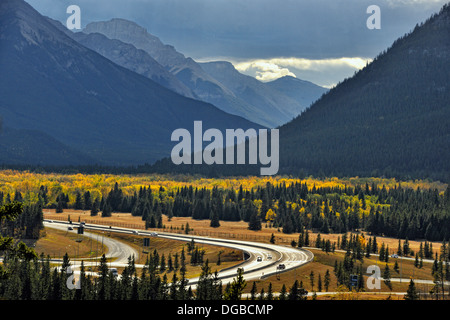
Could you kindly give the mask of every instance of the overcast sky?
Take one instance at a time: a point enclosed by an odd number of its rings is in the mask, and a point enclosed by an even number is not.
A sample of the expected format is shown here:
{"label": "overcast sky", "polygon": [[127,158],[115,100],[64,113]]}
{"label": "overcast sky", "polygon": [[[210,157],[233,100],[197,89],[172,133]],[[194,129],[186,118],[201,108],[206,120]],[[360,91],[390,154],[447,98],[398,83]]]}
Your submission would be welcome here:
{"label": "overcast sky", "polygon": [[[164,43],[172,45],[180,52],[199,61],[227,60],[233,63],[238,70],[264,81],[269,81],[284,75],[290,75],[328,87],[351,75],[382,51],[391,45],[394,40],[413,29],[416,24],[424,21],[432,14],[437,12],[449,0],[126,0],[28,0],[27,2],[42,14],[61,21],[65,24],[67,17],[66,8],[73,4],[80,6],[83,27],[90,22],[108,20],[112,18],[122,18],[131,20],[143,26],[152,34],[160,38]],[[366,12],[369,5],[378,5],[381,11],[381,30],[369,30],[365,24],[371,14]]]}

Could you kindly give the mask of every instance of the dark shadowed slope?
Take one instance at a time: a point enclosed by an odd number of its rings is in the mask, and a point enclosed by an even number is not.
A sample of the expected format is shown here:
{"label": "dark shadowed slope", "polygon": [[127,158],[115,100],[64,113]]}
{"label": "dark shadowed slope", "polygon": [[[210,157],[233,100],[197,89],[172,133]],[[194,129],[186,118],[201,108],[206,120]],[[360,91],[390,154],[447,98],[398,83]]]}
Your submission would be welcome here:
{"label": "dark shadowed slope", "polygon": [[257,125],[240,117],[230,115],[209,104],[187,98],[167,89],[147,78],[117,65],[99,54],[83,46],[66,35],[22,0],[4,0],[0,4],[0,111],[5,127],[19,129],[38,130],[55,138],[67,146],[81,151],[100,163],[116,165],[136,164],[154,161],[169,154],[173,144],[170,140],[172,131],[177,128],[192,128],[194,120],[202,120],[205,128],[211,127],[220,129],[231,128],[261,128]]}
{"label": "dark shadowed slope", "polygon": [[450,165],[450,5],[445,5],[439,14],[434,15],[426,22],[417,26],[413,32],[397,40],[389,49],[382,53],[369,65],[350,79],[345,80],[316,102],[304,114],[280,128],[280,159],[282,171],[296,173],[355,175],[369,175],[380,174],[449,179]]}

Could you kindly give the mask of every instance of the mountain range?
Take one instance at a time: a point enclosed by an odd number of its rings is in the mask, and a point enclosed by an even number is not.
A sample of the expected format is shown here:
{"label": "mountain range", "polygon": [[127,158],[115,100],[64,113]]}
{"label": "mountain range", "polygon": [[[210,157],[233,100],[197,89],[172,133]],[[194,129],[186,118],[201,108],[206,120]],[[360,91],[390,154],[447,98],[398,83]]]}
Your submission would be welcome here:
{"label": "mountain range", "polygon": [[[163,43],[134,22],[121,19],[91,23],[81,32],[71,32],[60,22],[43,16],[22,0],[5,0],[0,5],[0,115],[3,119],[4,129],[0,135],[1,163],[52,165],[94,164],[124,166],[151,163],[170,154],[172,130],[179,128],[191,129],[195,120],[202,120],[206,131],[208,127],[224,130],[228,128],[258,128],[278,126],[290,120],[321,94],[311,94],[311,100],[300,103],[286,94],[252,78],[238,73],[231,64],[226,63],[229,79],[210,68],[205,72],[206,65],[202,65],[176,51],[174,47]],[[67,156],[58,157],[58,152]],[[327,90],[316,85],[319,90]]]}
{"label": "mountain range", "polygon": [[[422,23],[418,23],[412,31],[396,40],[391,46],[382,52],[369,64],[350,78],[345,79],[325,94],[293,120],[279,127],[280,165],[279,173],[303,177],[310,175],[321,177],[376,176],[395,177],[401,179],[430,179],[450,182],[450,4],[446,4],[441,10]],[[203,167],[197,166],[175,167],[166,159],[144,169],[153,172],[194,172],[209,175],[259,174],[254,166],[231,167],[227,166]],[[280,79],[271,84],[277,86],[288,79]],[[285,82],[281,88],[288,88]]]}
{"label": "mountain range", "polygon": [[202,120],[205,128],[249,128],[280,127],[280,174],[328,176],[394,176],[404,178],[428,178],[450,181],[450,5],[444,5],[440,11],[396,41],[359,72],[329,90],[289,76],[265,84],[240,73],[227,61],[198,63],[175,50],[133,22],[121,19],[91,23],[81,32],[71,33],[61,23],[42,16],[22,0],[5,0],[0,3],[0,114],[4,127],[0,134],[0,162],[14,164],[64,165],[94,164],[117,166],[155,164],[139,167],[141,171],[164,172],[197,172],[216,175],[253,173],[252,168],[223,166],[210,167],[174,166],[167,157],[171,149],[170,133],[177,128],[192,129],[194,120]]}
{"label": "mountain range", "polygon": [[[226,112],[241,116],[251,121],[267,127],[277,127],[291,120],[321,96],[327,89],[311,83],[307,86],[286,79],[287,84],[284,88],[281,81],[276,85],[261,82],[252,77],[244,75],[238,72],[231,63],[223,61],[215,61],[208,63],[198,63],[179,52],[172,46],[163,44],[160,39],[150,33],[144,28],[131,21],[116,18],[109,21],[95,22],[89,23],[82,32],[86,35],[101,34],[109,38],[133,45],[136,49],[144,51],[178,79],[182,83],[191,90],[191,96],[214,105]],[[105,39],[99,40],[97,36],[95,41],[80,40],[81,43],[102,54],[106,51],[114,51],[111,44],[106,43]],[[299,100],[297,95],[290,94],[296,91],[304,92]],[[110,59],[123,66],[118,59]],[[138,61],[133,64],[141,66],[142,62]],[[111,58],[110,52],[106,57]],[[136,68],[132,69],[141,74]]]}
{"label": "mountain range", "polygon": [[[80,152],[80,163],[93,163],[88,159],[94,159],[95,163],[110,165],[129,165],[150,163],[170,154],[171,146],[171,133],[178,128],[192,129],[195,120],[202,120],[204,129],[211,128],[222,130],[235,127],[259,129],[263,127],[241,117],[229,114],[208,103],[186,97],[166,88],[146,77],[118,65],[74,40],[22,0],[5,0],[0,3],[0,112],[4,127],[19,130],[32,130],[40,134],[45,145],[48,136],[52,137],[54,147]],[[42,163],[42,158],[38,162],[33,152],[24,153],[39,148],[35,140],[26,139],[29,147],[22,148],[21,159],[31,164]],[[4,147],[11,143],[6,135],[0,135],[0,146]],[[5,163],[14,162],[14,154],[2,154]],[[54,163],[50,156],[43,162]],[[25,142],[17,139],[16,144]]]}

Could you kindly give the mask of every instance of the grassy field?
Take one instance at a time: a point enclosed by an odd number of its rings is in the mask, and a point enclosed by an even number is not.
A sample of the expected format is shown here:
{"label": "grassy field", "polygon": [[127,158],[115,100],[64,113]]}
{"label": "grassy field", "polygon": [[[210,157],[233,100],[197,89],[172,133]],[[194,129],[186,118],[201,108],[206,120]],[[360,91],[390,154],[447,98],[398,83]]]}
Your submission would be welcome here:
{"label": "grassy field", "polygon": [[61,258],[66,252],[70,257],[71,259],[76,258],[89,258],[96,257],[97,253],[101,254],[101,252],[107,252],[107,248],[101,245],[102,243],[87,237],[65,231],[50,228],[46,228],[41,234],[39,240],[33,242],[32,245],[39,256],[42,252],[45,256],[49,256],[52,258]]}
{"label": "grassy field", "polygon": [[[204,235],[221,238],[233,238],[251,241],[268,242],[274,233],[276,244],[289,245],[292,240],[297,241],[299,233],[287,234],[278,229],[264,224],[262,230],[258,231],[254,231],[248,230],[248,224],[243,221],[236,222],[226,221],[220,221],[220,228],[211,228],[209,220],[196,220],[189,217],[174,217],[169,221],[167,216],[163,215],[163,224],[165,227],[162,231],[182,233],[187,223],[190,229],[194,229],[189,233],[197,235]],[[62,220],[67,221],[69,217],[73,221],[82,221],[115,226],[145,229],[145,224],[140,217],[135,217],[128,213],[113,213],[111,217],[104,217],[99,216],[91,217],[89,211],[65,209],[63,213],[55,213],[55,209],[44,209],[44,217],[47,219]],[[396,252],[398,245],[398,239],[386,237],[377,236],[377,242],[380,247],[382,243],[389,247],[391,253]],[[338,237],[343,234],[321,234],[321,238],[328,239],[332,242],[337,242]],[[410,248],[416,252],[420,247],[420,241],[409,240]],[[433,248],[435,252],[439,252],[441,242],[433,242]],[[310,232],[310,241],[314,241],[318,233]]]}

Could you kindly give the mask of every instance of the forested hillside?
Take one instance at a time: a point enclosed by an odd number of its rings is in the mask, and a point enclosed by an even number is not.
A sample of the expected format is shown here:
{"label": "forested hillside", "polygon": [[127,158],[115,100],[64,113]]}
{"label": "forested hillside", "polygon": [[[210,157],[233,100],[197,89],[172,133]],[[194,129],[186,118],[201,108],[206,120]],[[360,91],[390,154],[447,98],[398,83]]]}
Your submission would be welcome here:
{"label": "forested hillside", "polygon": [[280,128],[280,172],[297,174],[302,171],[316,175],[349,175],[413,177],[440,179],[449,179],[450,163],[450,5],[445,5],[439,14],[434,15],[424,23],[418,24],[412,32],[395,41],[391,47],[377,56],[374,61],[351,78],[345,80],[332,89],[296,119]]}

